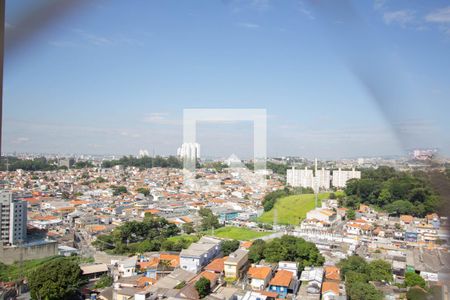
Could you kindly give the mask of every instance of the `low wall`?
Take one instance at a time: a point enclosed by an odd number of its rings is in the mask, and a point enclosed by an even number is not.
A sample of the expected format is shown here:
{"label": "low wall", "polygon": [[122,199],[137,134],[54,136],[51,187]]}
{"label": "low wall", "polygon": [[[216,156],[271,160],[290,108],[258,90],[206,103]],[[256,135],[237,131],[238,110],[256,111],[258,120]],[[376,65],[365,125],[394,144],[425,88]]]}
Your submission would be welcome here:
{"label": "low wall", "polygon": [[0,246],[0,262],[7,264],[11,264],[15,262],[20,261],[22,255],[23,260],[39,259],[51,256],[58,255],[58,242],[47,242],[42,244],[34,245],[27,245],[20,247],[4,247]]}

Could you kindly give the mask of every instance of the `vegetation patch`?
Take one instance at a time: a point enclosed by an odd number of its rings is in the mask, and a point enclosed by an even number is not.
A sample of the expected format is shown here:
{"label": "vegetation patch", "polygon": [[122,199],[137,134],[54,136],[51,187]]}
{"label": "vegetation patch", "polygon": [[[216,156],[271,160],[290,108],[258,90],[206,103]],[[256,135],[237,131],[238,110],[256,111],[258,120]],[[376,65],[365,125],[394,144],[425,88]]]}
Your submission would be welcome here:
{"label": "vegetation patch", "polygon": [[217,237],[230,239],[244,241],[262,237],[271,234],[271,232],[263,232],[255,231],[247,228],[239,227],[230,226],[226,227],[223,227],[216,230],[214,230],[214,233],[210,232],[205,232],[206,234],[210,234],[215,236]]}
{"label": "vegetation patch", "polygon": [[[274,223],[274,215],[275,209],[277,212],[277,223],[287,225],[298,225],[300,221],[306,217],[306,213],[315,208],[315,194],[300,194],[298,195],[293,195],[277,199],[274,207],[270,210],[263,213],[261,217],[257,218],[259,222],[268,223]],[[329,193],[322,193],[318,195],[318,206],[321,207],[321,200],[329,198]]]}

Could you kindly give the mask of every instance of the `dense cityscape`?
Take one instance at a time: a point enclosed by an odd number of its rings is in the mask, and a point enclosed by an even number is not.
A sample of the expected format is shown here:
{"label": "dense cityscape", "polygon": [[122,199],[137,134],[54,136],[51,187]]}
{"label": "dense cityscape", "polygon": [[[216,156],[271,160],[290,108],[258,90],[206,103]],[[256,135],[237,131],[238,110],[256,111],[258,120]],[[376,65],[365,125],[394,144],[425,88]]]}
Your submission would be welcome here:
{"label": "dense cityscape", "polygon": [[450,4],[448,0],[421,1],[401,0],[144,0],[122,1],[94,0],[0,0],[0,300],[450,300],[450,57]]}
{"label": "dense cityscape", "polygon": [[[1,169],[1,266],[2,294],[7,295],[29,294],[34,298],[60,299],[74,296],[96,299],[246,299],[398,299],[415,294],[445,295],[450,272],[448,245],[450,224],[444,212],[435,177],[443,177],[446,181],[450,175],[449,162],[428,150],[412,152],[410,157],[392,159],[372,158],[325,161],[288,157],[268,159],[264,185],[259,185],[250,179],[258,175],[250,169],[253,161],[238,161],[235,157],[227,160],[202,161],[199,151],[178,151],[178,157],[151,157],[143,150],[137,155],[118,159],[40,156],[3,157]],[[184,182],[182,163],[186,159],[196,159],[195,180],[208,183],[207,189]],[[182,148],[200,148],[198,144]],[[59,288],[74,285],[75,289]],[[66,274],[58,270],[67,267]]]}

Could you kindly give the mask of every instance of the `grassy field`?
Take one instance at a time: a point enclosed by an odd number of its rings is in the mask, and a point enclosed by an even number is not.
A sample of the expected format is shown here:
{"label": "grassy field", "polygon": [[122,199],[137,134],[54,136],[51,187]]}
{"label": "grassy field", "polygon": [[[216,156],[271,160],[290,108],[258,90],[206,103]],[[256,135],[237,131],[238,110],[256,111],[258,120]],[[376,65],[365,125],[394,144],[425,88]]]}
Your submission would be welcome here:
{"label": "grassy field", "polygon": [[[244,241],[253,239],[261,237],[267,235],[271,234],[271,232],[260,232],[252,230],[247,228],[239,227],[227,226],[229,227],[222,227],[218,229],[214,230],[214,236],[222,238],[233,239]],[[211,235],[210,231],[204,233],[207,235]]]}
{"label": "grassy field", "polygon": [[[269,223],[273,223],[274,213],[274,209],[277,209],[278,220],[278,224],[285,224],[298,225],[301,220],[305,218],[307,212],[314,209],[315,202],[315,198],[314,194],[304,194],[300,195],[294,195],[281,198],[277,200],[274,208],[268,212],[264,212],[262,216],[258,218],[258,222]],[[326,199],[329,197],[329,193],[321,193],[318,197],[318,206],[321,207],[321,199]]]}

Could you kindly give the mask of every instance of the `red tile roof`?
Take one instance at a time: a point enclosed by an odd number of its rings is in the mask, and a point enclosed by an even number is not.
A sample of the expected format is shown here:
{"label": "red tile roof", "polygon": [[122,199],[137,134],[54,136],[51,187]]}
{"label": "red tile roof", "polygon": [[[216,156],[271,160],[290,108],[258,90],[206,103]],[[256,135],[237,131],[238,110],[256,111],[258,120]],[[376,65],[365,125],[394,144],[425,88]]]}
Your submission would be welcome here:
{"label": "red tile roof", "polygon": [[270,285],[288,287],[292,279],[293,274],[289,271],[284,270],[280,270],[275,274],[274,278],[270,281]]}
{"label": "red tile roof", "polygon": [[323,294],[330,291],[337,295],[339,295],[339,284],[336,282],[327,281],[323,283],[322,288],[322,294]]}
{"label": "red tile roof", "polygon": [[340,269],[334,266],[326,266],[324,269],[325,273],[325,277],[326,279],[339,281],[340,279]]}
{"label": "red tile roof", "polygon": [[261,279],[265,279],[271,272],[271,268],[269,267],[250,267],[248,271],[248,274],[250,278]]}
{"label": "red tile roof", "polygon": [[215,259],[209,264],[205,267],[205,270],[211,271],[215,272],[220,273],[224,271],[224,261],[229,257],[225,257],[221,258],[217,258]]}

